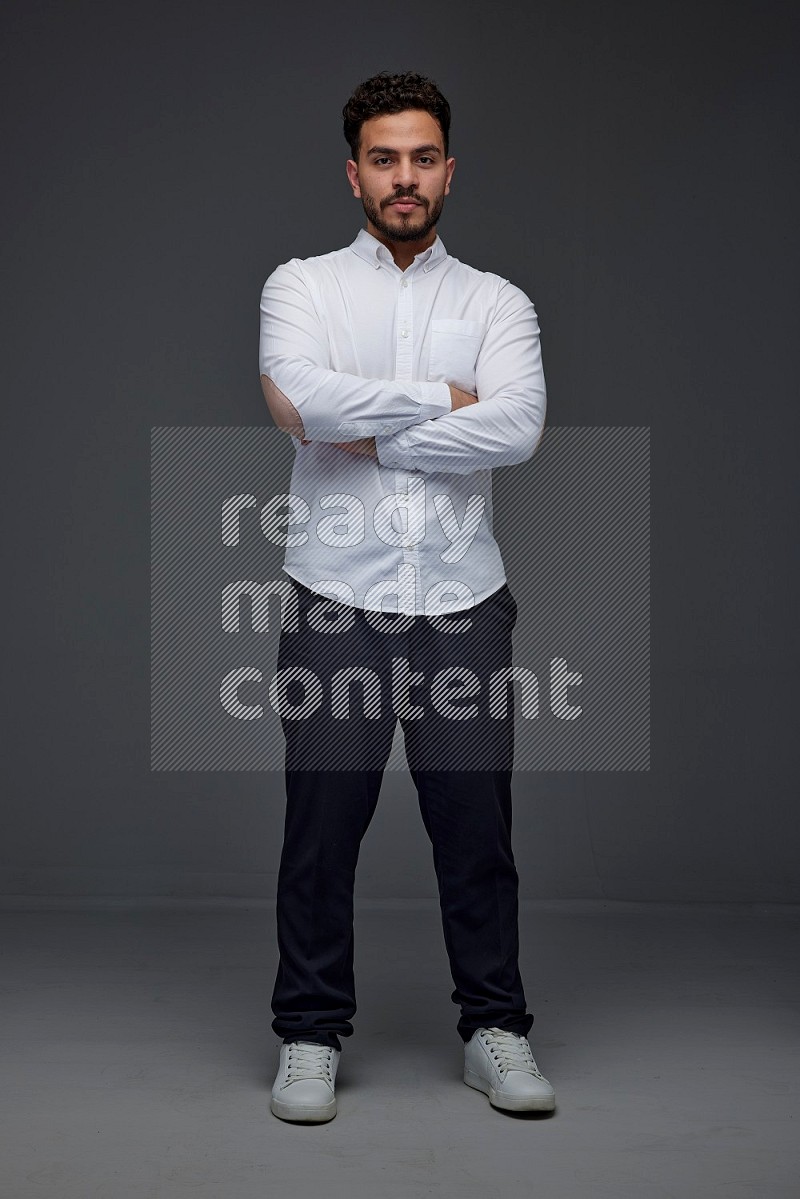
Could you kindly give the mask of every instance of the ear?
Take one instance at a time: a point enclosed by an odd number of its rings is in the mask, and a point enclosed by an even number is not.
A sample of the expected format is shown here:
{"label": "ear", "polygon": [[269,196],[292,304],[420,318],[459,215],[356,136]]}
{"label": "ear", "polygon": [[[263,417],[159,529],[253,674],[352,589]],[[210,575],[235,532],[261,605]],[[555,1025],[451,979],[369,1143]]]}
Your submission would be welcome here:
{"label": "ear", "polygon": [[346,165],[346,173],[355,197],[361,198],[361,191],[358,176],[358,166],[354,160],[348,159]]}
{"label": "ear", "polygon": [[444,194],[449,194],[450,188],[450,183],[455,166],[456,161],[455,157],[451,157],[446,160],[446,182]]}

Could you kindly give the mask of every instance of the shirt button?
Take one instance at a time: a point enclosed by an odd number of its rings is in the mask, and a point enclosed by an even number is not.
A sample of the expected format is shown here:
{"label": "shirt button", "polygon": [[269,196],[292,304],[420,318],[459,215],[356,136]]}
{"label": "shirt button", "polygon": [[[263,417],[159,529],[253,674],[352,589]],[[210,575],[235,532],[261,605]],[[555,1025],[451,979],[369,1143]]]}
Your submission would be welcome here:
{"label": "shirt button", "polygon": [[406,280],[403,280],[401,285],[403,288],[407,288],[408,284]]}
{"label": "shirt button", "polygon": [[409,337],[408,336],[408,330],[402,330],[401,332],[401,336],[405,338]]}

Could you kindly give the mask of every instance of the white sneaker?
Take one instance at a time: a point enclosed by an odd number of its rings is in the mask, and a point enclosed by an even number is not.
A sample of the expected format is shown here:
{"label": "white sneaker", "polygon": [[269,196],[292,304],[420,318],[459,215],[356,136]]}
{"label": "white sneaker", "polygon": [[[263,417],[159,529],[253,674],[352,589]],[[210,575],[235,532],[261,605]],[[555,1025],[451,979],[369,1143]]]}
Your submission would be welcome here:
{"label": "white sneaker", "polygon": [[306,1122],[325,1122],[336,1116],[335,1080],[341,1051],[319,1043],[304,1041],[282,1043],[280,1054],[280,1064],[273,1088],[270,1107],[273,1114],[282,1119]]}
{"label": "white sneaker", "polygon": [[464,1083],[486,1093],[492,1106],[512,1111],[549,1111],[555,1108],[555,1092],[548,1080],[539,1072],[526,1036],[492,1026],[491,1028],[478,1028],[469,1041],[465,1043]]}

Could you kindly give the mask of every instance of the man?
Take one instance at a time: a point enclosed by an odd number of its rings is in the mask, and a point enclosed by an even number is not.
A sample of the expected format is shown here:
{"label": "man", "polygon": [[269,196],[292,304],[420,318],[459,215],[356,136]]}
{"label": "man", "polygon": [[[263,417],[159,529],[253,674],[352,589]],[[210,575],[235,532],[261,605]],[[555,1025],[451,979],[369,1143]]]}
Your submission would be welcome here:
{"label": "man", "polygon": [[[291,435],[296,448],[284,569],[298,594],[298,624],[281,630],[278,673],[299,685],[279,710],[286,739],[286,817],[278,883],[277,916],[280,962],[272,1000],[273,1030],[284,1039],[270,1108],[278,1118],[320,1123],[336,1115],[335,1082],[343,1037],[353,1033],[353,887],[360,842],[373,816],[398,717],[426,831],[432,843],[445,942],[461,1015],[457,1027],[465,1046],[464,1082],[485,1092],[494,1106],[511,1111],[553,1109],[554,1091],[537,1067],[526,1036],[532,1024],[518,968],[518,881],[511,845],[511,785],[514,715],[510,644],[517,611],[492,530],[491,469],[531,459],[543,430],[546,402],[537,317],[529,297],[506,279],[468,267],[449,255],[436,231],[456,162],[449,154],[450,108],[435,83],[417,74],[380,74],[361,83],[343,109],[349,183],[368,220],[349,247],[277,267],[264,286],[261,301],[260,374],[266,402],[277,426]],[[331,704],[306,704],[302,694],[314,677]]]}

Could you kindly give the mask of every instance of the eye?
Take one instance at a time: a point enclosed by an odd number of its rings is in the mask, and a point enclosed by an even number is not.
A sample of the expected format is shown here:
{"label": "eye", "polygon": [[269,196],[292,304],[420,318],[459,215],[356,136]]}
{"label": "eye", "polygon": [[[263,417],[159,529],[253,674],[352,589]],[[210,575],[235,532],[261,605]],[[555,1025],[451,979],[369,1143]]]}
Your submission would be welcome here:
{"label": "eye", "polygon": [[[390,162],[392,160],[387,156],[382,156],[373,160],[375,165],[379,165]],[[419,157],[418,161],[433,165],[434,161],[431,156],[423,155]]]}

